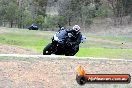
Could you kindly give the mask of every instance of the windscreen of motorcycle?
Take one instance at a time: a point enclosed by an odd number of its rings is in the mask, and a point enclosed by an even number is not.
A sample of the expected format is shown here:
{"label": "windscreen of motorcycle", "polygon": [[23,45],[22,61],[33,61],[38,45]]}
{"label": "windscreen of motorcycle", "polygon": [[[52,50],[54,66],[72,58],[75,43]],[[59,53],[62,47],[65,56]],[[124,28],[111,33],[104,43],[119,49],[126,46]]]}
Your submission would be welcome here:
{"label": "windscreen of motorcycle", "polygon": [[67,32],[64,30],[62,30],[60,31],[55,34],[56,36],[57,38],[58,36],[58,42],[63,43],[64,43],[65,39],[66,35],[67,37]]}

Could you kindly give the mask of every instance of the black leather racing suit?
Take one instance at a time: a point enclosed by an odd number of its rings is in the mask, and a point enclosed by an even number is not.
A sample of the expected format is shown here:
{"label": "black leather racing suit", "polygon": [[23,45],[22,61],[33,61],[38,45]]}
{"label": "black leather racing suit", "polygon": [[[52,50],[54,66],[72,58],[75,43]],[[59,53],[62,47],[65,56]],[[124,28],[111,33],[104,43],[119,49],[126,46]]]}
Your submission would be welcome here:
{"label": "black leather racing suit", "polygon": [[68,34],[69,38],[68,37],[68,41],[71,47],[71,51],[75,54],[78,52],[79,48],[79,44],[81,43],[81,39],[82,35],[81,32],[79,32],[77,33],[76,31],[72,30],[66,30]]}

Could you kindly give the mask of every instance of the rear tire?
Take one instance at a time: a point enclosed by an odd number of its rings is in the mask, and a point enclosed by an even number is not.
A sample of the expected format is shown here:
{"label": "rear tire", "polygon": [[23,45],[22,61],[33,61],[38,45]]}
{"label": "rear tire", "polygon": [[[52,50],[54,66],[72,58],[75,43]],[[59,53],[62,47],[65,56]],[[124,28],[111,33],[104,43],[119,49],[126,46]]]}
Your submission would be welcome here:
{"label": "rear tire", "polygon": [[54,51],[52,50],[55,50],[52,44],[51,43],[47,45],[43,50],[43,55],[49,55],[53,54]]}
{"label": "rear tire", "polygon": [[73,48],[75,49],[69,49],[65,52],[65,56],[74,56],[79,50],[79,46],[78,45]]}
{"label": "rear tire", "polygon": [[73,56],[75,55],[71,52],[67,52],[66,51],[65,56]]}

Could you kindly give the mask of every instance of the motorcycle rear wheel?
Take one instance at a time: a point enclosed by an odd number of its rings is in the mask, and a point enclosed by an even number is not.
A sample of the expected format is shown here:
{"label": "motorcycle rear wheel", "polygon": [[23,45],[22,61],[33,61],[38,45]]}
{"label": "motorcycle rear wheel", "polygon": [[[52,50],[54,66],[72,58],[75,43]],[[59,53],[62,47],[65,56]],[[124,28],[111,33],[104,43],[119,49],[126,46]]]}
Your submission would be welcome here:
{"label": "motorcycle rear wheel", "polygon": [[79,50],[79,46],[76,46],[75,49],[69,49],[65,52],[65,56],[74,56]]}

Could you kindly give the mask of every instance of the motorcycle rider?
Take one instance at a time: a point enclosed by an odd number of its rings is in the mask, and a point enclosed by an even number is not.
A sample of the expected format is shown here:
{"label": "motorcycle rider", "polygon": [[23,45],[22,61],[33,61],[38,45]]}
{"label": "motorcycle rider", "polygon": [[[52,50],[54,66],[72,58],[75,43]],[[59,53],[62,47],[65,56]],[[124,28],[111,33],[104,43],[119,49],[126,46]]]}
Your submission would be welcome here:
{"label": "motorcycle rider", "polygon": [[38,30],[38,26],[37,25],[33,23],[28,29],[31,30]]}
{"label": "motorcycle rider", "polygon": [[73,56],[78,52],[79,48],[79,44],[80,44],[82,39],[82,35],[80,31],[80,27],[78,25],[74,25],[72,29],[65,29],[64,27],[60,26],[59,29],[60,27],[59,31],[57,31],[55,35],[54,35],[52,39],[52,43],[48,44],[44,49],[43,51],[43,55],[49,55],[53,54],[60,55]]}
{"label": "motorcycle rider", "polygon": [[[77,53],[79,49],[79,45],[81,42],[82,35],[80,31],[80,26],[78,25],[74,25],[72,29],[71,30],[67,30],[69,38],[68,39],[68,44],[70,48],[71,46],[71,52],[74,52],[73,54],[76,54]],[[75,52],[75,51],[76,51],[77,52]]]}

